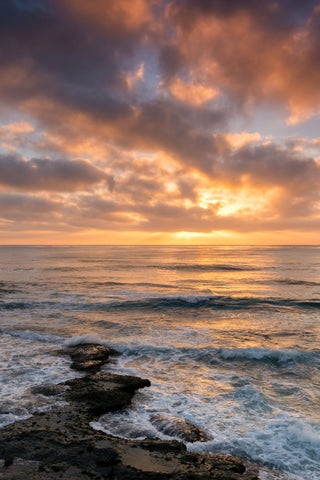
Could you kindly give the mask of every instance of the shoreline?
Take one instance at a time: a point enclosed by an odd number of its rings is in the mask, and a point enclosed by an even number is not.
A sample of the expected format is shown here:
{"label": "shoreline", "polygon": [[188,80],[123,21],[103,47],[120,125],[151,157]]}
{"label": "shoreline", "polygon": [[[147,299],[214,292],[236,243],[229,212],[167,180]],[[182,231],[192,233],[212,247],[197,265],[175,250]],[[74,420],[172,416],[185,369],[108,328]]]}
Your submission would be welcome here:
{"label": "shoreline", "polygon": [[[135,440],[127,440],[95,430],[90,426],[90,422],[98,419],[102,414],[129,406],[136,390],[150,386],[149,380],[137,377],[117,375],[109,373],[100,373],[100,367],[109,362],[109,356],[117,353],[105,346],[94,344],[84,344],[64,348],[56,352],[57,355],[69,355],[72,360],[71,368],[87,373],[85,376],[54,385],[40,386],[33,389],[34,393],[66,400],[69,404],[65,407],[35,414],[31,418],[11,424],[3,428],[0,443],[0,477],[4,480],[22,479],[45,480],[63,479],[68,480],[105,479],[126,480],[143,479],[258,480],[259,467],[252,465],[247,469],[242,459],[233,456],[214,454],[190,453],[182,441],[174,440],[165,441],[157,439]],[[169,427],[175,428],[190,441],[206,441],[205,433],[193,425],[180,419]],[[160,428],[166,428],[165,419],[159,414],[156,418]]]}

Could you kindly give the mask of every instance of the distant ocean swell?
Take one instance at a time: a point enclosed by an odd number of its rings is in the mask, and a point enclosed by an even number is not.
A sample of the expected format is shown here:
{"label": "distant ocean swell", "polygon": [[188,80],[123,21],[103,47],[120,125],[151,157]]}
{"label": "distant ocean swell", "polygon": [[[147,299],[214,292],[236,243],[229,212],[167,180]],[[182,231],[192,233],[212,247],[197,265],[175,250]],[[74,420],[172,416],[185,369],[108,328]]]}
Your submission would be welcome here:
{"label": "distant ocean swell", "polygon": [[[142,267],[140,265],[128,264],[122,264],[120,263],[113,267],[116,270],[126,269],[127,270],[134,270],[143,268],[148,270],[152,269],[165,270],[188,271],[204,272],[243,271],[243,272],[250,271],[258,271],[262,269],[260,267],[242,264],[241,265],[235,264],[189,264],[185,263],[155,264],[149,264]],[[63,266],[57,266],[53,267],[47,267],[42,269],[51,272],[74,272],[83,270],[82,266],[75,267]],[[106,263],[104,260],[95,265],[95,269],[100,268],[104,268]]]}
{"label": "distant ocean swell", "polygon": [[253,267],[249,265],[222,264],[184,264],[179,264],[155,265],[148,265],[147,268],[155,268],[167,270],[188,271],[192,272],[193,271],[202,272],[200,271],[207,272],[240,271],[256,271],[261,269],[258,267]]}
{"label": "distant ocean swell", "polygon": [[309,287],[316,286],[320,286],[320,283],[318,282],[312,281],[308,281],[296,279],[285,278],[283,279],[276,279],[272,281],[275,283],[288,285],[307,286],[305,287],[311,286]]}
{"label": "distant ocean swell", "polygon": [[309,299],[303,300],[287,298],[259,297],[239,297],[192,295],[170,295],[168,296],[151,296],[153,297],[140,296],[136,299],[112,300],[105,302],[92,302],[89,298],[87,303],[62,301],[4,302],[0,302],[0,310],[17,310],[32,309],[55,308],[63,308],[67,310],[141,310],[168,310],[173,309],[177,310],[182,309],[186,310],[191,309],[208,309],[237,310],[264,309],[287,308],[311,310],[320,310],[320,301],[316,299]]}

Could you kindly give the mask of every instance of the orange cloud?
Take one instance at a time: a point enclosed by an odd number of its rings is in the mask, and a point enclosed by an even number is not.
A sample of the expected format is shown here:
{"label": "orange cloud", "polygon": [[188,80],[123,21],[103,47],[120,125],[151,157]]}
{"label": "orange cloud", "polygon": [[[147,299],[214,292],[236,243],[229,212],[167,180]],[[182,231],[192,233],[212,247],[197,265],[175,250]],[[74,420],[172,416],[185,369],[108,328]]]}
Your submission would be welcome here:
{"label": "orange cloud", "polygon": [[257,132],[253,133],[245,132],[240,132],[242,133],[227,134],[226,133],[225,138],[233,148],[240,148],[244,146],[253,142],[258,142],[262,139],[261,134]]}
{"label": "orange cloud", "polygon": [[220,91],[211,87],[183,81],[181,78],[175,78],[171,83],[169,87],[171,94],[180,100],[188,103],[192,105],[198,106],[203,104],[211,100],[220,95]]}
{"label": "orange cloud", "polygon": [[230,2],[230,8],[221,6],[219,2],[209,2],[190,0],[182,3],[171,2],[167,9],[167,15],[177,29],[176,47],[181,53],[186,64],[204,78],[206,86],[217,85],[223,92],[235,95],[244,102],[260,102],[269,99],[283,102],[290,112],[288,122],[293,123],[305,120],[314,114],[320,112],[320,95],[318,87],[320,71],[319,64],[316,60],[318,53],[320,14],[319,8],[315,8],[309,17],[296,26],[284,6],[279,2],[279,8],[268,9],[268,3],[253,5],[249,2]]}
{"label": "orange cloud", "polygon": [[5,125],[0,125],[0,134],[4,133],[4,134],[8,133],[12,134],[19,133],[29,133],[34,131],[34,126],[29,123],[24,121],[19,121],[21,122],[15,122]]}
{"label": "orange cloud", "polygon": [[116,30],[120,28],[129,31],[134,31],[139,29],[149,21],[151,20],[151,11],[152,1],[144,0],[118,0],[114,2],[107,2],[103,0],[85,1],[71,0],[60,0],[63,6],[82,21],[88,22],[100,27]]}
{"label": "orange cloud", "polygon": [[141,63],[141,64],[138,69],[134,72],[129,73],[126,75],[125,76],[125,81],[129,90],[133,90],[132,89],[137,82],[138,81],[143,79],[144,71],[144,63]]}
{"label": "orange cloud", "polygon": [[31,133],[35,130],[33,126],[29,123],[25,121],[18,122],[13,122],[9,124],[4,125],[0,125],[0,144],[2,148],[12,150],[12,151],[16,150],[16,146],[24,142],[26,136]]}

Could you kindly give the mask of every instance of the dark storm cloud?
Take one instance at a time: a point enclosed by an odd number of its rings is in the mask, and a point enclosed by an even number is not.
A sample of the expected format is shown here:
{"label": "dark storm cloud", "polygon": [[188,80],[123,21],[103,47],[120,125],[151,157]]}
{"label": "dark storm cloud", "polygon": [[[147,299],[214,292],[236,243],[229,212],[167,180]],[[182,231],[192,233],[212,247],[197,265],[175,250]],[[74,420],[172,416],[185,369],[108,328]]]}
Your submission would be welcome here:
{"label": "dark storm cloud", "polygon": [[10,188],[29,190],[73,191],[78,190],[85,189],[93,185],[109,179],[103,172],[87,162],[83,160],[75,160],[71,161],[65,160],[34,159],[27,161],[20,156],[11,154],[12,155],[0,155],[0,185]]}

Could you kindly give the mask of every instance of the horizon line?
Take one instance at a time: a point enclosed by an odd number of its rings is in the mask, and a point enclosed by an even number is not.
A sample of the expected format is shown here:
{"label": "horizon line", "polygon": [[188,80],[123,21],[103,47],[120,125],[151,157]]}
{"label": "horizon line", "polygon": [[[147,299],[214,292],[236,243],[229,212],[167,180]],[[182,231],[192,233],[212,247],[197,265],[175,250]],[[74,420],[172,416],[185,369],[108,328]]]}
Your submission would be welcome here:
{"label": "horizon line", "polygon": [[318,244],[255,244],[235,244],[223,243],[221,244],[0,244],[0,247],[90,247],[109,247],[164,247],[206,247],[216,247],[221,246],[225,247],[229,246],[230,247],[234,246],[239,247],[320,247],[320,243]]}

